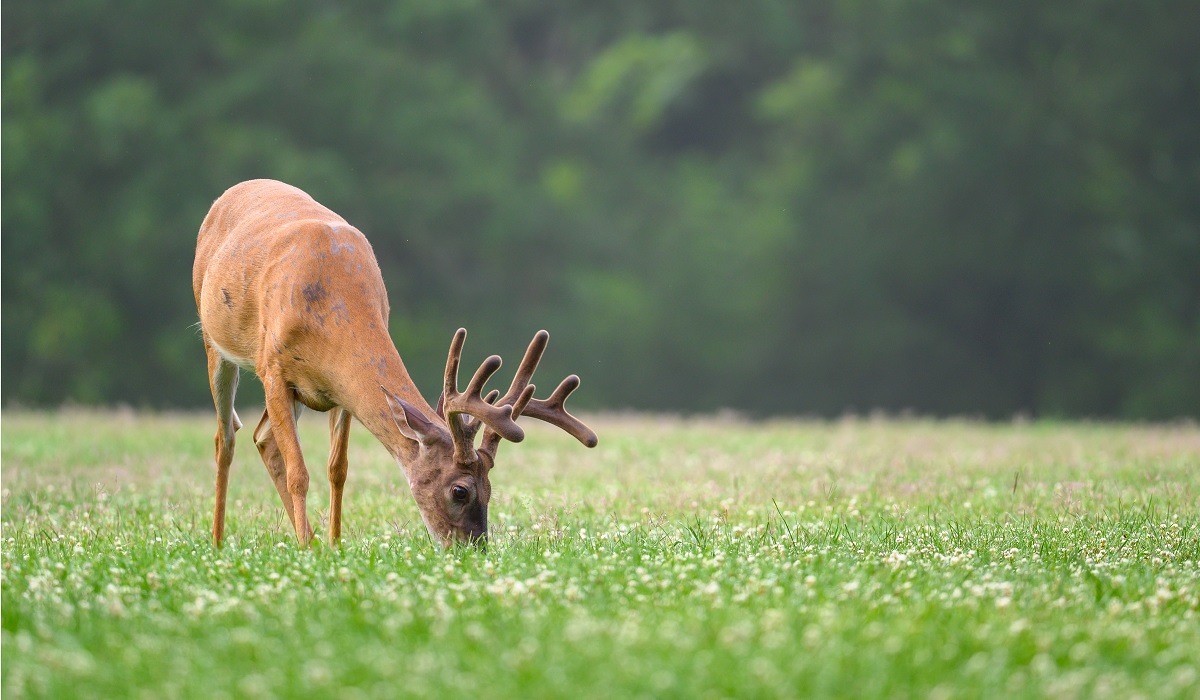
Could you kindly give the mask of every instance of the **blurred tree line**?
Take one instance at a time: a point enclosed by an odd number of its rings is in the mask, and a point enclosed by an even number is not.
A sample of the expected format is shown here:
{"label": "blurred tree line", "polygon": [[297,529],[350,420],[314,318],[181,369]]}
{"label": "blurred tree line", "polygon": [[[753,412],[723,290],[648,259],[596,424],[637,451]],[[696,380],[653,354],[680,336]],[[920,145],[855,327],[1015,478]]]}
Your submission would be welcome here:
{"label": "blurred tree line", "polygon": [[158,406],[210,406],[190,279],[196,231],[212,199],[241,179],[272,176],[305,189],[368,234],[381,261],[392,304],[392,334],[421,387],[434,392],[451,334],[461,324],[472,331],[468,352],[517,358],[536,328],[552,331],[542,382],[574,370],[585,379],[576,406],[830,414],[877,409],[953,414],[1166,418],[1200,413],[1200,16],[1200,4],[1187,0],[1128,2],[767,0],[628,3],[443,0],[214,0],[202,3],[153,0],[14,0],[3,7],[2,399],[6,404],[113,403]]}

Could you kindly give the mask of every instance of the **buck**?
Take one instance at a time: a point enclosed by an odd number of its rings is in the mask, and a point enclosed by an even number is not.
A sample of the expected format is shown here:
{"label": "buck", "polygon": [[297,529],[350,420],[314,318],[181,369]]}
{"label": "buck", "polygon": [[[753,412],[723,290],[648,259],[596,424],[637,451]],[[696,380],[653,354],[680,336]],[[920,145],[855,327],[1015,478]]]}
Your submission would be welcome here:
{"label": "buck", "polygon": [[467,331],[460,329],[453,336],[448,355],[441,398],[434,409],[421,397],[388,332],[389,305],[384,282],[371,246],[359,230],[297,188],[271,180],[251,180],[232,187],[215,201],[199,229],[193,275],[193,286],[208,363],[208,374],[216,412],[216,492],[212,534],[215,547],[222,544],[229,473],[240,420],[233,406],[240,368],[252,369],[263,383],[266,407],[252,437],[302,546],[314,537],[306,511],[309,480],[295,426],[302,407],[329,413],[331,444],[327,467],[330,485],[329,542],[340,541],[343,494],[348,471],[347,450],[351,418],[355,418],[380,441],[402,468],[428,531],[443,544],[486,541],[490,475],[501,439],[520,443],[525,434],[515,421],[520,417],[536,418],[562,429],[590,448],[597,444],[597,434],[568,412],[563,404],[580,383],[576,375],[567,376],[546,399],[536,399],[530,381],[549,340],[546,331],[536,333],[506,394],[481,395],[485,383],[502,366],[499,356],[488,357],[460,393],[457,376]]}

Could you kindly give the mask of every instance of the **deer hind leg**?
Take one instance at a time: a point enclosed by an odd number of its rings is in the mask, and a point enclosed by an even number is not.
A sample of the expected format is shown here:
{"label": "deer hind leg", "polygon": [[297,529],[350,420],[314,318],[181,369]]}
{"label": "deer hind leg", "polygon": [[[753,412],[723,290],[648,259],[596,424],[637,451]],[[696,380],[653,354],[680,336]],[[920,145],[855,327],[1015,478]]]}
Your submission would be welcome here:
{"label": "deer hind leg", "polygon": [[[283,456],[280,451],[273,432],[268,412],[264,410],[260,420],[253,434],[253,438],[267,471],[270,476],[285,509],[289,523],[295,527],[294,505],[293,500],[287,486],[287,472]],[[294,406],[294,415],[298,416],[303,406],[297,402]],[[312,537],[313,533],[310,527],[307,536]]]}
{"label": "deer hind leg", "polygon": [[329,519],[329,541],[331,545],[339,542],[341,534],[342,499],[348,469],[348,442],[351,414],[343,408],[337,407],[330,411],[329,418],[331,447],[328,464],[328,471],[331,489]]}
{"label": "deer hind leg", "polygon": [[217,414],[218,428],[214,439],[217,470],[213,527],[213,542],[215,547],[221,547],[223,537],[229,472],[234,453],[236,431],[242,426],[233,406],[239,376],[237,366],[225,360],[206,342],[210,386]]}
{"label": "deer hind leg", "polygon": [[[260,372],[264,387],[266,400],[266,414],[275,448],[283,463],[285,492],[280,492],[286,506],[289,500],[292,506],[289,510],[297,537],[301,545],[308,545],[313,534],[306,512],[306,499],[309,483],[309,475],[305,465],[298,438],[296,420],[299,405],[291,388],[276,375]],[[264,448],[260,446],[260,450],[278,488],[278,480],[275,475],[273,460],[268,460]]]}

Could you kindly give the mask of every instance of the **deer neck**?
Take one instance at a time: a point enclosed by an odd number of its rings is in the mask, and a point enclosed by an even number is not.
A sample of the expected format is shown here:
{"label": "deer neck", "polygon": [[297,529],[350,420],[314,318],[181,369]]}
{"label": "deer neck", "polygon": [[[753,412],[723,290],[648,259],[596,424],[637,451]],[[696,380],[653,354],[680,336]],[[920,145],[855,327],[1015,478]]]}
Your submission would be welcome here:
{"label": "deer neck", "polygon": [[402,398],[432,420],[437,420],[435,411],[419,392],[389,337],[385,342],[369,343],[355,351],[357,361],[345,363],[341,384],[344,388],[341,405],[359,420],[405,468],[418,448],[416,443],[401,433],[397,426],[383,388]]}

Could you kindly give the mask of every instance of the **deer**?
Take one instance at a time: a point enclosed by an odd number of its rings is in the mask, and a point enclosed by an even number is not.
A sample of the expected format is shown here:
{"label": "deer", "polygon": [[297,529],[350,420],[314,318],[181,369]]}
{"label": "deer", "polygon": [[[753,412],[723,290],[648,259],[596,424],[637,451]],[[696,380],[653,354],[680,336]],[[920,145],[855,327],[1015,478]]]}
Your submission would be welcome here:
{"label": "deer", "polygon": [[506,394],[481,391],[503,362],[496,354],[485,359],[461,392],[458,387],[458,372],[467,332],[461,328],[452,336],[441,395],[435,407],[426,402],[410,376],[388,331],[390,308],[382,274],[372,248],[364,234],[297,187],[261,178],[230,187],[212,205],[199,229],[193,273],[193,287],[217,422],[215,438],[216,481],[212,539],[218,549],[224,539],[226,499],[237,431],[243,426],[233,406],[241,368],[255,372],[264,389],[265,409],[252,436],[301,547],[308,547],[315,536],[305,509],[310,481],[298,438],[296,421],[304,407],[329,414],[330,448],[327,466],[330,488],[328,542],[340,544],[343,494],[348,472],[348,442],[351,419],[356,419],[380,442],[402,470],[429,534],[443,546],[464,543],[487,546],[491,473],[500,441],[522,442],[525,432],[516,422],[521,416],[541,420],[564,431],[589,448],[598,444],[596,433],[565,409],[565,400],[581,384],[578,375],[568,375],[546,399],[536,399],[531,381],[550,337],[544,329],[535,334]]}

